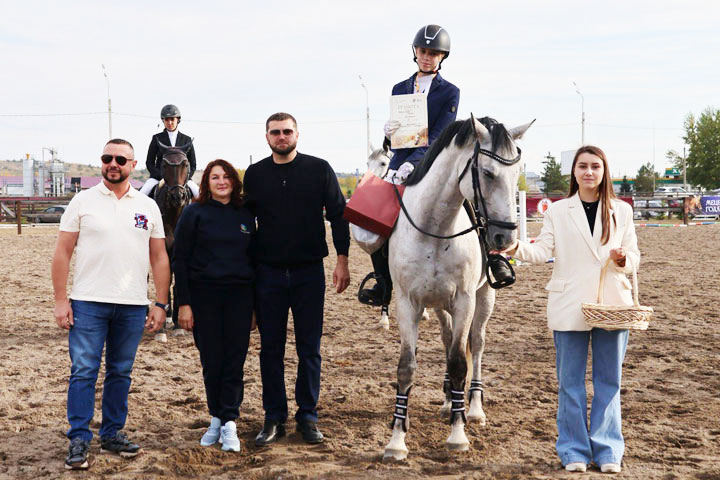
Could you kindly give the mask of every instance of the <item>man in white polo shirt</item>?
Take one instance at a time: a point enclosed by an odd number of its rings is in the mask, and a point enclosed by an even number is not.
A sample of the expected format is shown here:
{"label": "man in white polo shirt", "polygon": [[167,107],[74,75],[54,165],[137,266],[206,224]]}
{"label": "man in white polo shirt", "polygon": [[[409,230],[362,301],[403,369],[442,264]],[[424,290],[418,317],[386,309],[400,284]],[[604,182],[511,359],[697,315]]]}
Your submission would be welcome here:
{"label": "man in white polo shirt", "polygon": [[[92,435],[89,425],[94,413],[95,387],[104,346],[106,346],[106,364],[102,398],[101,451],[115,453],[125,457],[137,456],[140,446],[128,440],[122,430],[127,417],[127,401],[134,358],[145,327],[151,332],[158,330],[165,322],[170,274],[161,215],[155,202],[130,186],[129,177],[136,164],[133,146],[125,140],[113,139],[106,144],[101,155],[103,180],[98,185],[75,196],[61,219],[60,230],[52,264],[52,277],[55,300],[54,317],[59,327],[69,331],[69,350],[71,365],[67,405],[70,445],[65,464],[66,469],[88,469],[88,450]],[[157,294],[155,303],[148,312],[147,277],[151,266]],[[73,250],[76,257],[72,291],[68,299],[66,287]]]}

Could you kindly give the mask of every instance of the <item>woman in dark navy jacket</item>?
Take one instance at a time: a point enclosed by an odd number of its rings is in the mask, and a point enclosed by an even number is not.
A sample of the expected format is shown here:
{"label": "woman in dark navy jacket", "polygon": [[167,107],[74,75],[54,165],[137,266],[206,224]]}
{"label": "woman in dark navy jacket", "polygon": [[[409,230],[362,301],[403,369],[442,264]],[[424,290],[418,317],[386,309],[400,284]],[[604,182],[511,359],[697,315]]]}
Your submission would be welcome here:
{"label": "woman in dark navy jacket", "polygon": [[242,192],[242,183],[235,168],[227,161],[219,159],[209,163],[203,174],[198,201],[185,208],[176,227],[173,262],[179,307],[179,322],[181,327],[192,332],[200,355],[209,411],[212,417],[210,426],[199,442],[207,447],[221,441],[223,450],[239,451],[240,447],[235,424],[243,398],[243,370],[252,326],[254,273],[251,250],[255,229],[254,217],[245,207]]}
{"label": "woman in dark navy jacket", "polygon": [[[437,25],[426,25],[417,32],[412,45],[414,56],[418,69],[410,78],[395,85],[392,90],[392,95],[415,94],[427,94],[429,145],[433,142],[447,126],[456,119],[460,92],[457,87],[443,78],[439,73],[443,61],[450,54],[450,37],[446,30]],[[389,270],[386,245],[371,255],[377,283],[372,289],[361,289],[359,296],[361,302],[373,305],[389,304],[392,287]],[[388,172],[385,178],[396,183],[403,183],[423,156],[429,147],[394,149]],[[391,119],[385,125],[384,130],[387,140],[400,126],[400,122]]]}

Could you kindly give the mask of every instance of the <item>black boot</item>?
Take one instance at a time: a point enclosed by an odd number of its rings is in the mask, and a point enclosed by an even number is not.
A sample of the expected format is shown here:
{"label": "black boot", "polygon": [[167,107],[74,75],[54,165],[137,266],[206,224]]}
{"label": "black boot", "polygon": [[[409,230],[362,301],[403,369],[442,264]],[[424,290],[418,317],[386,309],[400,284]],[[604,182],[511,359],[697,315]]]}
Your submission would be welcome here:
{"label": "black boot", "polygon": [[[389,269],[387,242],[383,247],[371,255],[374,270],[374,274],[369,274],[363,282],[358,293],[358,298],[361,303],[374,306],[388,305],[390,303],[392,294],[392,282]],[[367,280],[372,278],[376,279],[376,284],[371,288],[362,288]]]}

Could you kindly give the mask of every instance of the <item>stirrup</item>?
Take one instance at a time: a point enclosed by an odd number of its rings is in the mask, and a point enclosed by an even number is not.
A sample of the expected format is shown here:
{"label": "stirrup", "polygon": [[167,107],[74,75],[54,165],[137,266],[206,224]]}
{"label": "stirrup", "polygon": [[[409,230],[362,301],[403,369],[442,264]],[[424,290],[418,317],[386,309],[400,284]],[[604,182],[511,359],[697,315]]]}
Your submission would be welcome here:
{"label": "stirrup", "polygon": [[[487,257],[487,265],[486,274],[489,285],[494,289],[500,289],[514,284],[516,279],[514,270],[508,260],[503,255],[495,254],[489,254]],[[495,277],[496,273],[502,273],[502,276]]]}
{"label": "stirrup", "polygon": [[[359,287],[358,294],[358,301],[363,304],[373,306],[385,306],[383,301],[387,296],[387,287],[382,276],[379,275],[374,272],[371,272],[364,278]],[[378,301],[372,298],[363,297],[362,293],[365,288],[365,284],[370,280],[376,280],[376,287],[379,286],[382,290],[382,299]]]}

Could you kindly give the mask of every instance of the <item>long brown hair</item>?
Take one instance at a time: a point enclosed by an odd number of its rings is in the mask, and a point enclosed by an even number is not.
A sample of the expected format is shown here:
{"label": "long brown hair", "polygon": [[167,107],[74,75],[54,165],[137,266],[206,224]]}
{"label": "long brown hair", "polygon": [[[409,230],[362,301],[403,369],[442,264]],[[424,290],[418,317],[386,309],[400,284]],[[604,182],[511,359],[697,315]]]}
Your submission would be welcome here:
{"label": "long brown hair", "polygon": [[230,203],[237,207],[243,206],[245,201],[245,196],[242,191],[243,185],[238,173],[236,169],[228,161],[221,159],[216,159],[208,164],[204,170],[200,186],[200,191],[198,199],[198,203],[204,204],[211,198],[211,194],[209,186],[209,178],[211,170],[216,166],[220,166],[229,177],[232,185],[232,190],[230,199]]}
{"label": "long brown hair", "polygon": [[[599,209],[601,213],[602,229],[601,244],[604,245],[609,241],[610,231],[610,213],[611,201],[616,198],[612,185],[612,181],[606,156],[602,149],[598,147],[590,145],[586,145],[581,147],[576,151],[571,168],[569,197],[575,195],[579,189],[579,185],[575,176],[574,172],[577,161],[580,155],[584,153],[588,153],[596,156],[602,160],[603,166],[603,177],[599,187]],[[616,225],[616,220],[613,215],[613,225]]]}

